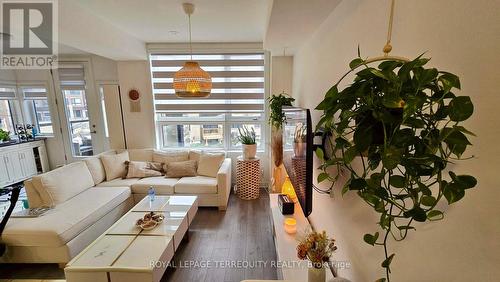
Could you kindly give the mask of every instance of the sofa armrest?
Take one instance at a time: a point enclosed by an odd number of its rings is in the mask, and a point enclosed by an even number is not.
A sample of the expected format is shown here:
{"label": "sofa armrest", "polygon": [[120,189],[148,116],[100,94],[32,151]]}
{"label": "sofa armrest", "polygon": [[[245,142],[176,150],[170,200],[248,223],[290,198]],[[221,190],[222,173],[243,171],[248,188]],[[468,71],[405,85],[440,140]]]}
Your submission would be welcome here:
{"label": "sofa armrest", "polygon": [[217,174],[217,182],[219,201],[219,210],[226,210],[231,189],[231,170],[232,172],[231,160],[230,158],[226,158],[221,165]]}

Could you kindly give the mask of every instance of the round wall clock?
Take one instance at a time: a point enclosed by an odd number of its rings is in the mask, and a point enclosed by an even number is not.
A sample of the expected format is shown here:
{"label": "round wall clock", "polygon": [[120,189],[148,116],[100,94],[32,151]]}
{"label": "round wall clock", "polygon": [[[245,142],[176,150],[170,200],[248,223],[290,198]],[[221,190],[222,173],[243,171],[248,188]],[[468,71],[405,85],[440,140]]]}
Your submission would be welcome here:
{"label": "round wall clock", "polygon": [[128,96],[129,94],[129,99],[133,101],[136,101],[140,99],[140,94],[138,90],[134,89],[133,89],[129,91]]}

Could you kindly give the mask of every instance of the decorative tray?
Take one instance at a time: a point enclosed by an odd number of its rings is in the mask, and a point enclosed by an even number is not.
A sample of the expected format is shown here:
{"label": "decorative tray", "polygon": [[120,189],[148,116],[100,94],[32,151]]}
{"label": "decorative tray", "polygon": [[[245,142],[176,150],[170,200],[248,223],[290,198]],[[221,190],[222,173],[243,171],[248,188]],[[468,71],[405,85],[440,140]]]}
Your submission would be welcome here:
{"label": "decorative tray", "polygon": [[155,213],[153,212],[149,212],[144,215],[143,218],[138,219],[135,225],[143,230],[151,230],[158,226],[164,219],[164,215]]}

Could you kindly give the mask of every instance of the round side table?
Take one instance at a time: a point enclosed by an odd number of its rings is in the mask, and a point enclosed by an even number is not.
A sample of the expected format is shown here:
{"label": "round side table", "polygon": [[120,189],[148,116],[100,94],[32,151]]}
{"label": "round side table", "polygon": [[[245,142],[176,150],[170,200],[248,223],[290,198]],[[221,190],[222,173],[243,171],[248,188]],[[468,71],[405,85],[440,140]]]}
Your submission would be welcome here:
{"label": "round side table", "polygon": [[239,198],[246,200],[250,200],[259,198],[260,186],[260,158],[249,159],[245,159],[241,156],[237,158],[236,169],[236,192]]}

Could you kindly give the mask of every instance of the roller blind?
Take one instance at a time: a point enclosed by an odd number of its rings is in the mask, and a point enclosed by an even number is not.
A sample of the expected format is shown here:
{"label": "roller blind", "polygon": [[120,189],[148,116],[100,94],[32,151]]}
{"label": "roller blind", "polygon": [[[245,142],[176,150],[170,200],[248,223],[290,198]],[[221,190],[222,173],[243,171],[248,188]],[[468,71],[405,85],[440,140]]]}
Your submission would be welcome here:
{"label": "roller blind", "polygon": [[66,88],[73,88],[71,87],[80,88],[85,85],[85,80],[84,69],[83,65],[77,64],[69,64],[67,65],[59,65],[58,74],[59,79],[61,87]]}
{"label": "roller blind", "polygon": [[25,99],[46,99],[47,97],[47,88],[46,90],[45,86],[21,86],[21,90]]}
{"label": "roller blind", "polygon": [[173,88],[173,76],[184,64],[185,60],[190,60],[190,56],[183,54],[151,54],[150,59],[156,112],[262,112],[264,108],[264,54],[260,53],[244,54],[194,54],[192,59],[200,63],[201,67],[212,76],[212,89],[210,97],[198,99],[182,99],[177,97]]}
{"label": "roller blind", "polygon": [[15,86],[5,85],[0,85],[0,99],[16,99],[16,88]]}

